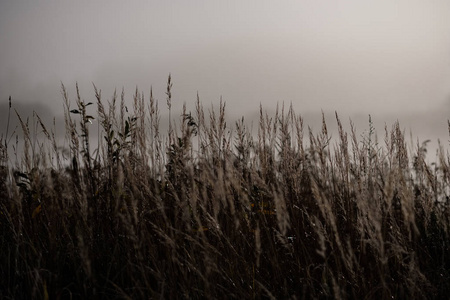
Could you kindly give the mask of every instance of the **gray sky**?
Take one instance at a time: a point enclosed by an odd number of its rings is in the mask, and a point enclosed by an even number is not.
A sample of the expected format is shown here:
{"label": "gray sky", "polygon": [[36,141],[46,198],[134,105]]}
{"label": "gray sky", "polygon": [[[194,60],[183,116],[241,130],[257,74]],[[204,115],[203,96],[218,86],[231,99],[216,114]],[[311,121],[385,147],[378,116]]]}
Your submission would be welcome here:
{"label": "gray sky", "polygon": [[400,120],[402,125],[423,137],[448,139],[446,122],[450,115],[450,0],[424,1],[361,0],[341,1],[322,0],[310,1],[226,1],[174,0],[170,1],[2,0],[0,6],[0,119],[2,129],[9,94],[22,113],[27,114],[33,109],[41,111],[45,118],[62,113],[61,81],[67,86],[73,99],[75,82],[79,83],[84,98],[92,101],[94,97],[91,81],[102,89],[104,97],[110,98],[114,89],[124,87],[129,100],[136,85],[148,95],[151,84],[163,109],[166,77],[171,73],[174,81],[173,97],[176,103],[186,102],[192,108],[198,91],[205,106],[218,102],[221,95],[226,102],[229,116],[252,116],[259,108],[259,103],[272,110],[277,102],[293,103],[297,112],[310,117],[320,116],[321,109],[328,113],[337,110],[345,120],[349,117],[364,119],[370,113],[378,124]]}

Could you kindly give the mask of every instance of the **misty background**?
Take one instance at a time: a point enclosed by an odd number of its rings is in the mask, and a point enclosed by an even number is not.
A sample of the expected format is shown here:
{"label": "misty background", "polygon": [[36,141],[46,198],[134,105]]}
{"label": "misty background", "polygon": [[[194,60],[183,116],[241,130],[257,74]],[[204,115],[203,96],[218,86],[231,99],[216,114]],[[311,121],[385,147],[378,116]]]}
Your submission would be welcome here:
{"label": "misty background", "polygon": [[[368,115],[371,115],[379,136],[383,137],[385,124],[390,128],[397,119],[404,130],[422,141],[432,139],[434,147],[438,138],[447,149],[449,141],[447,121],[450,117],[450,1],[371,1],[361,0],[339,1],[202,1],[198,0],[148,1],[100,1],[1,0],[0,8],[0,134],[5,134],[8,111],[8,99],[11,94],[14,107],[25,120],[36,111],[50,128],[53,118],[62,121],[63,107],[61,83],[65,84],[75,109],[75,83],[78,82],[83,100],[95,102],[93,83],[101,90],[104,101],[111,99],[114,89],[123,90],[130,107],[136,86],[148,97],[151,86],[162,113],[166,113],[165,91],[168,74],[173,76],[173,108],[179,111],[185,101],[189,110],[193,110],[198,92],[205,109],[218,105],[220,97],[226,102],[228,119],[235,120],[243,116],[250,122],[258,117],[260,103],[270,114],[278,103],[292,104],[295,109],[316,132],[320,130],[322,109],[330,127],[335,126],[334,111],[338,112],[347,129],[351,118],[360,134],[368,129]],[[12,114],[12,128],[18,122]],[[63,128],[57,128],[59,133],[64,134]]]}

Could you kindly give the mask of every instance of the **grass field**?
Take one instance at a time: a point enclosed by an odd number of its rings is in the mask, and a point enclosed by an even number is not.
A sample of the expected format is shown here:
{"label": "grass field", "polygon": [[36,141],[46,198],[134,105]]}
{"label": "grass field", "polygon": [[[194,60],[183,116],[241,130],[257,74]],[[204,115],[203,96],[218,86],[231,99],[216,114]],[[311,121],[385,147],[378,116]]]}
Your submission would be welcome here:
{"label": "grass field", "polygon": [[[369,130],[359,137],[355,128],[345,133],[337,113],[338,136],[331,138],[324,120],[320,132],[313,132],[291,108],[279,107],[274,115],[268,116],[261,107],[257,134],[252,134],[243,118],[232,124],[225,123],[225,104],[205,111],[198,99],[195,111],[172,115],[171,81],[169,76],[165,102],[161,103],[136,91],[131,109],[126,108],[124,94],[105,100],[95,88],[95,103],[85,103],[78,92],[74,110],[63,86],[67,150],[61,151],[52,127],[47,126],[36,116],[28,122],[21,119],[24,145],[20,161],[15,162],[7,155],[14,144],[5,136],[1,143],[0,196],[0,293],[3,299],[174,299],[178,298],[195,299],[446,299],[450,293],[450,158],[442,147],[436,163],[426,164],[426,143],[417,145],[415,150],[409,151],[399,123],[377,134],[369,122]],[[160,109],[168,109],[171,122],[167,132],[161,133]],[[91,127],[99,125],[101,138],[97,144],[92,144],[89,133]]]}

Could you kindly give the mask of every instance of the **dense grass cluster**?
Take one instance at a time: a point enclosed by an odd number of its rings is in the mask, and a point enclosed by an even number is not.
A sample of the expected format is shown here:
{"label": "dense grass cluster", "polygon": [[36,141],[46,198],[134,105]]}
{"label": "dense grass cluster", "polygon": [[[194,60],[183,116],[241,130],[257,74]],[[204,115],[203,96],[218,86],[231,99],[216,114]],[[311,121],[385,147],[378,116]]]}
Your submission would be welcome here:
{"label": "dense grass cluster", "polygon": [[[192,115],[184,107],[178,127],[171,120],[167,134],[160,134],[160,109],[151,94],[148,101],[136,90],[133,109],[126,109],[124,95],[112,97],[106,106],[99,90],[95,89],[96,103],[85,103],[78,92],[75,109],[69,108],[69,98],[63,86],[68,150],[61,152],[53,130],[48,130],[37,115],[34,120],[45,140],[36,141],[28,123],[21,120],[24,139],[23,159],[14,164],[8,156],[8,143],[2,142],[0,178],[0,293],[4,299],[126,298],[130,299],[173,298],[206,299],[224,298],[247,299],[260,298],[329,299],[445,299],[450,293],[450,215],[449,207],[450,160],[441,148],[436,164],[425,163],[426,148],[420,143],[414,151],[408,151],[400,125],[384,131],[382,142],[377,141],[372,126],[361,139],[353,128],[346,133],[337,114],[338,136],[331,138],[324,120],[321,132],[313,133],[292,109],[280,108],[270,117],[261,109],[257,135],[250,132],[243,119],[230,126],[225,121],[225,103],[205,114],[199,99]],[[91,122],[99,122],[101,140],[94,150],[89,133]],[[170,76],[166,94],[170,120],[172,108]]]}

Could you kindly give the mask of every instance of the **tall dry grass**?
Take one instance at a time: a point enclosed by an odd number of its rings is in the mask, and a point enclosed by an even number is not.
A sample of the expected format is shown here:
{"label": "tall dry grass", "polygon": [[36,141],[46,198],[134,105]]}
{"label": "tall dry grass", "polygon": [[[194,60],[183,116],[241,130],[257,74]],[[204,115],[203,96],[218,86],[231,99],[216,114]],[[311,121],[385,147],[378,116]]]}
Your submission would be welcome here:
{"label": "tall dry grass", "polygon": [[[0,286],[2,299],[128,298],[251,299],[256,298],[335,299],[445,299],[450,292],[449,205],[450,159],[441,146],[436,164],[425,163],[426,143],[417,145],[415,151],[408,151],[400,124],[385,129],[383,140],[379,142],[370,120],[369,129],[360,139],[353,125],[346,133],[337,113],[338,137],[334,140],[329,134],[324,117],[321,132],[314,133],[292,109],[282,106],[270,117],[261,108],[257,135],[253,135],[243,118],[231,126],[225,122],[225,102],[206,113],[198,97],[194,113],[187,112],[185,106],[176,127],[171,116],[167,135],[161,134],[160,109],[152,94],[147,99],[137,89],[133,97],[133,108],[126,108],[124,92],[106,101],[96,86],[94,103],[83,101],[77,86],[76,108],[72,109],[68,93],[63,85],[67,151],[61,154],[54,128],[48,129],[36,114],[30,123],[19,116],[24,136],[24,158],[14,163],[8,155],[6,137],[0,145]],[[100,140],[95,148],[90,141],[90,127],[100,126]],[[169,76],[166,95],[167,109],[172,113],[172,83]]]}

